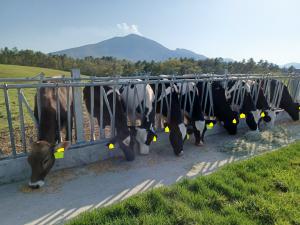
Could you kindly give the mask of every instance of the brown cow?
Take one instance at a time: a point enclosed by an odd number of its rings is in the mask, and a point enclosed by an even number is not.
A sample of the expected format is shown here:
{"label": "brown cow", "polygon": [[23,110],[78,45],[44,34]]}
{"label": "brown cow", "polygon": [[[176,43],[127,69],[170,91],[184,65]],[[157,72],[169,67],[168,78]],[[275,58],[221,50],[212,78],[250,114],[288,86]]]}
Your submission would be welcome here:
{"label": "brown cow", "polygon": [[[32,172],[30,181],[29,186],[33,188],[38,188],[44,185],[44,179],[54,164],[55,160],[54,154],[56,150],[63,147],[66,150],[70,145],[69,141],[62,142],[58,144],[59,140],[59,132],[64,129],[66,129],[66,135],[67,139],[72,136],[73,100],[72,95],[72,91],[70,88],[69,94],[69,98],[71,113],[70,111],[71,116],[70,125],[71,134],[68,134],[67,105],[67,87],[59,87],[56,94],[55,88],[49,87],[45,87],[39,89],[40,97],[40,120],[38,116],[37,93],[35,96],[35,101],[34,114],[39,123],[38,141],[32,143],[31,145],[32,149],[28,157],[28,163],[30,164]],[[58,130],[57,109],[57,100],[59,101],[61,130]]]}

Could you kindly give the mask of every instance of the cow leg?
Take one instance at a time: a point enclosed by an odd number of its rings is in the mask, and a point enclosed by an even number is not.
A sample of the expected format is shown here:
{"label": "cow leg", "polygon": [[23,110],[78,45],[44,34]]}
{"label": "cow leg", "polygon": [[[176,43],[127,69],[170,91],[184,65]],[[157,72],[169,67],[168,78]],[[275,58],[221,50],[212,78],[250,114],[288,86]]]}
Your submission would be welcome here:
{"label": "cow leg", "polygon": [[203,144],[201,140],[201,134],[199,130],[198,132],[198,130],[194,128],[195,145],[197,146],[201,146]]}
{"label": "cow leg", "polygon": [[204,142],[204,137],[207,130],[206,126],[205,126],[201,135],[201,140],[203,144]]}

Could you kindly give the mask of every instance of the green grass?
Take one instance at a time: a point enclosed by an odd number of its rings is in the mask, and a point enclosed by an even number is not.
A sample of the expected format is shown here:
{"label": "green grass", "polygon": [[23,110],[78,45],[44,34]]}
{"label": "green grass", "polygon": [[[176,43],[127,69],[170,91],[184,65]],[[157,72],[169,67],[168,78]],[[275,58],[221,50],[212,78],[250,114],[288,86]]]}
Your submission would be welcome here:
{"label": "green grass", "polygon": [[84,213],[68,223],[69,225],[98,224],[183,224],[291,224],[300,224],[300,141],[275,152],[265,154],[248,160],[235,163],[224,167],[212,174],[207,176],[201,176],[192,180],[186,180],[168,187],[159,188],[130,198],[124,201],[108,207],[98,209]]}
{"label": "green grass", "polygon": [[[70,74],[69,72],[51,69],[35,67],[22,66],[14,65],[8,65],[0,64],[0,78],[12,78],[31,77],[35,76],[42,72],[47,76],[64,75],[69,76]],[[9,90],[10,106],[11,107],[12,119],[15,126],[19,127],[19,106],[17,92],[16,90]],[[7,114],[5,104],[4,95],[3,90],[0,94],[0,130],[8,127],[7,118]],[[30,105],[33,110],[34,95],[37,89],[27,88],[23,90],[24,94]],[[25,119],[29,124],[33,124],[32,123],[31,119],[24,106],[23,106]]]}
{"label": "green grass", "polygon": [[62,74],[66,75],[70,75],[70,72],[63,71],[45,68],[35,67],[24,66],[12,65],[8,65],[0,64],[0,78],[12,78],[31,77],[37,75],[42,72],[47,76],[62,75]]}

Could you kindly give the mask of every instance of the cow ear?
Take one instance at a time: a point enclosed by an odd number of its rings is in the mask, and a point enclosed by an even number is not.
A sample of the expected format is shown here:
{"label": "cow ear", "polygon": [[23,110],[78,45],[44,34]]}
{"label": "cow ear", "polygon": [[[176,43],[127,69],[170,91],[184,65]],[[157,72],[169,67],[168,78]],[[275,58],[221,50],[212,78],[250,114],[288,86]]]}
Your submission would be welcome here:
{"label": "cow ear", "polygon": [[59,149],[63,151],[67,150],[70,146],[71,144],[72,143],[68,141],[64,141],[60,143],[55,146],[54,147],[54,152],[57,152]]}

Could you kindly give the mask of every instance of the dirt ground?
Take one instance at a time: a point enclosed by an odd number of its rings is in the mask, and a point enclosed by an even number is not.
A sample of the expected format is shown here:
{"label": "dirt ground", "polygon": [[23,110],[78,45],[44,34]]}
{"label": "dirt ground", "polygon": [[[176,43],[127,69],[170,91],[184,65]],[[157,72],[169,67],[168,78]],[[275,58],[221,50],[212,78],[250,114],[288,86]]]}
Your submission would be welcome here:
{"label": "dirt ground", "polygon": [[[91,164],[85,167],[61,170],[50,173],[46,180],[46,184],[42,189],[32,190],[27,188],[26,181],[0,186],[0,200],[2,207],[0,211],[1,224],[60,224],[84,211],[112,204],[138,193],[163,185],[169,185],[185,178],[190,178],[211,173],[223,165],[239,160],[243,160],[258,154],[271,151],[300,139],[300,122],[285,122],[271,130],[254,134],[246,129],[235,136],[230,136],[225,133],[221,134],[208,136],[205,145],[201,147],[194,146],[192,137],[185,145],[185,151],[183,157],[175,157],[165,134],[160,135],[158,141],[152,145],[150,154],[146,156],[138,156],[134,162],[127,162],[121,157],[111,159]],[[283,141],[277,141],[280,137]]]}

